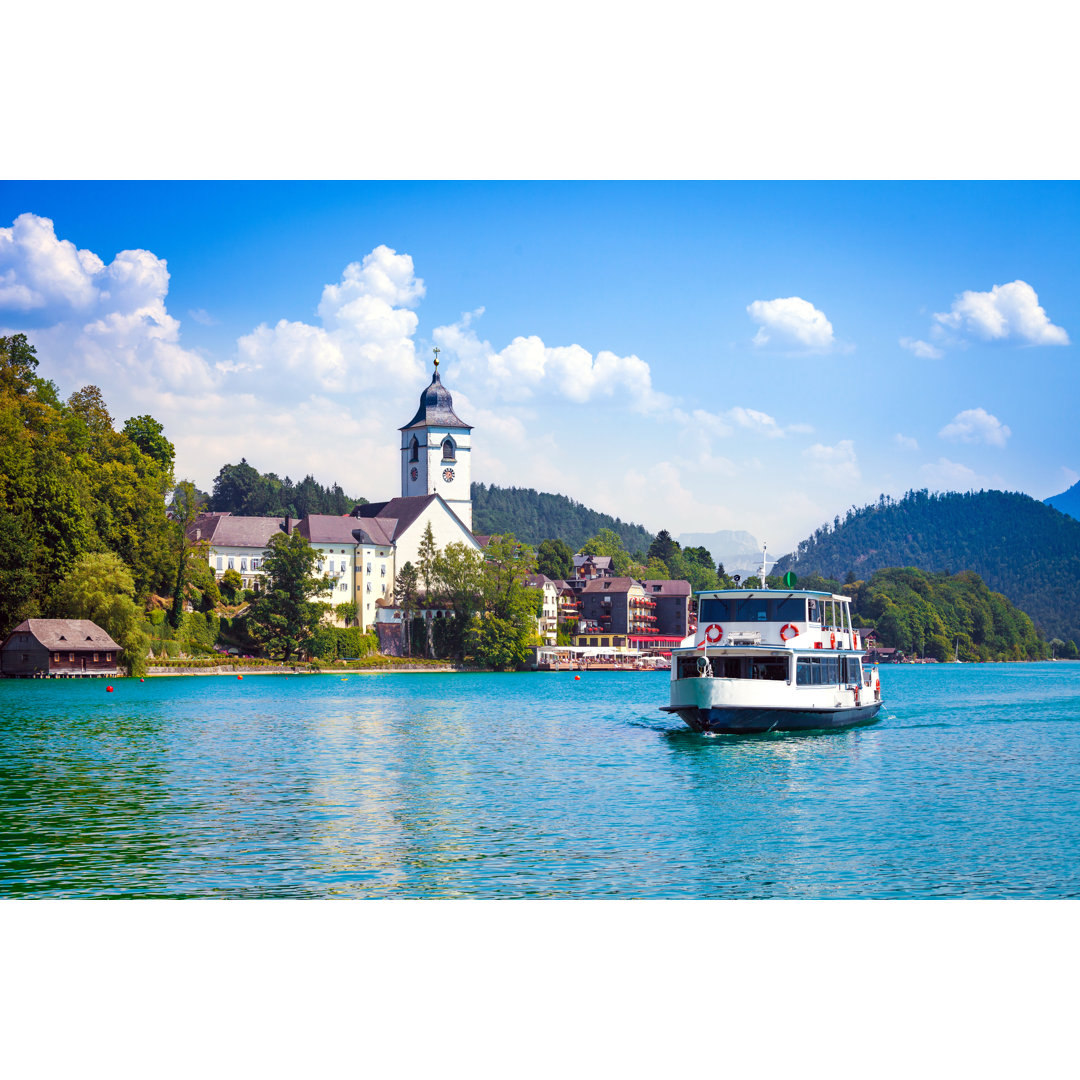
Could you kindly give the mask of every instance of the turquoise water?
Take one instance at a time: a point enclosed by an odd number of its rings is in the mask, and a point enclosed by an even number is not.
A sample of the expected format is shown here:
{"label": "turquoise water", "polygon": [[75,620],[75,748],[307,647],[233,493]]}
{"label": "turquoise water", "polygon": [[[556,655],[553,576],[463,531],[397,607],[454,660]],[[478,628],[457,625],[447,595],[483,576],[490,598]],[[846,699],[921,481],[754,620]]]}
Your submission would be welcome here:
{"label": "turquoise water", "polygon": [[116,680],[111,695],[103,682],[0,681],[0,895],[39,897],[537,897],[588,898],[1066,897],[1080,895],[1080,663],[884,667],[886,718],[874,726],[843,732],[742,737],[696,735],[657,709],[667,698],[667,676],[647,673],[535,674],[284,676]]}

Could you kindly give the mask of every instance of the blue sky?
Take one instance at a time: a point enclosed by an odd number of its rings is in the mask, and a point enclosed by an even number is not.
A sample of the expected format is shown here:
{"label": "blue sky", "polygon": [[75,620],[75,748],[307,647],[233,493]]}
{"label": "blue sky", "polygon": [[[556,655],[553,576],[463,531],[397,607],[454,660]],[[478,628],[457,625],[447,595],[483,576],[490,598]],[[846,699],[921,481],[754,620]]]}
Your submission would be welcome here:
{"label": "blue sky", "polygon": [[560,183],[6,182],[0,185],[0,327],[30,333],[46,373],[68,394],[86,381],[100,384],[117,420],[148,411],[162,421],[178,449],[177,472],[208,488],[219,466],[245,456],[260,469],[336,482],[373,500],[394,495],[398,486],[396,428],[409,419],[438,343],[460,413],[476,425],[474,479],[557,491],[657,530],[747,529],[778,553],[845,508],[915,487],[949,490],[999,486],[1043,498],[1069,487],[1080,471],[1076,378],[1078,187],[1072,183],[648,182]]}

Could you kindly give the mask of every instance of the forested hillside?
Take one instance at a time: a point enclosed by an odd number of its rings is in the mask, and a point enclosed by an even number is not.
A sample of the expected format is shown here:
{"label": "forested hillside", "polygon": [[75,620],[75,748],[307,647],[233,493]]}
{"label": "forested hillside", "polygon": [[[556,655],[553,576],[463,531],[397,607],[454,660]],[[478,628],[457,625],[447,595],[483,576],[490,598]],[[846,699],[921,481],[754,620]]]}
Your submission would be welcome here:
{"label": "forested hillside", "polygon": [[473,532],[478,535],[513,533],[517,538],[537,547],[543,539],[560,539],[576,553],[587,540],[608,528],[619,536],[629,553],[646,553],[655,536],[641,526],[623,522],[618,518],[592,510],[565,496],[539,492],[533,489],[509,488],[473,483],[471,489],[473,504]]}
{"label": "forested hillside", "polygon": [[174,450],[158,422],[149,416],[130,418],[118,432],[98,387],[86,386],[62,402],[55,384],[37,375],[38,358],[23,334],[0,339],[0,639],[22,619],[52,614],[57,609],[56,587],[79,560],[92,553],[114,553],[127,568],[132,590],[142,598],[152,591],[169,591],[177,560],[166,516],[165,497],[173,485]]}
{"label": "forested hillside", "polygon": [[[853,598],[853,624],[874,631],[877,645],[898,649],[909,657],[931,657],[941,661],[953,659],[957,653],[961,661],[1034,660],[1050,657],[1051,645],[1040,639],[1030,618],[999,593],[991,591],[978,575],[969,570],[955,575],[928,572],[909,567],[878,570],[867,579],[841,586],[838,582],[811,575],[799,581],[799,586],[843,593]],[[1077,646],[1056,641],[1056,655],[1077,657]],[[779,577],[769,576],[770,587],[781,589],[782,583]]]}
{"label": "forested hillside", "polygon": [[350,498],[338,484],[324,488],[309,475],[296,485],[288,476],[283,480],[273,473],[262,474],[243,459],[238,465],[224,464],[213,482],[213,491],[210,497],[210,509],[248,516],[283,517],[287,515],[298,519],[309,514],[343,515],[350,513],[354,506],[368,502],[367,498]]}
{"label": "forested hillside", "polygon": [[1080,523],[1027,495],[997,491],[936,494],[911,491],[899,502],[883,495],[876,504],[849,510],[845,518],[823,526],[775,565],[774,574],[793,570],[802,577],[813,572],[842,581],[868,578],[875,570],[891,567],[916,567],[930,571],[975,571],[993,591],[1000,592],[1031,617],[1044,635],[1080,642]]}

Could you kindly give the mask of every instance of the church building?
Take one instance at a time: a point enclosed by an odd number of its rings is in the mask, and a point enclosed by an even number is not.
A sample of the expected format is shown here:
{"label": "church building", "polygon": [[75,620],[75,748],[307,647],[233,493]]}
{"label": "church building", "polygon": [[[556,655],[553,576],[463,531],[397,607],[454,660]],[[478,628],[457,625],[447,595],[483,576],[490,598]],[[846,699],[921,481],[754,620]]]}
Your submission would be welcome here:
{"label": "church building", "polygon": [[317,569],[328,579],[324,599],[336,607],[344,603],[356,604],[356,623],[366,631],[376,622],[394,621],[394,579],[405,562],[417,563],[418,549],[429,523],[438,549],[458,541],[477,551],[482,549],[472,533],[471,470],[471,427],[455,415],[451,394],[440,381],[437,349],[432,383],[422,392],[416,414],[400,431],[401,469],[401,496],[387,501],[358,505],[347,518],[313,514],[296,521],[286,518],[247,518],[219,512],[201,515],[188,530],[192,541],[208,541],[208,562],[219,580],[226,569],[238,568],[246,587],[261,588],[263,552],[273,534],[300,531],[320,554]]}
{"label": "church building", "polygon": [[401,429],[402,493],[404,497],[439,494],[468,530],[472,529],[471,479],[471,428],[454,413],[451,393],[442,385],[438,370],[438,352],[436,348],[435,370],[431,382],[421,396],[419,407],[413,418]]}

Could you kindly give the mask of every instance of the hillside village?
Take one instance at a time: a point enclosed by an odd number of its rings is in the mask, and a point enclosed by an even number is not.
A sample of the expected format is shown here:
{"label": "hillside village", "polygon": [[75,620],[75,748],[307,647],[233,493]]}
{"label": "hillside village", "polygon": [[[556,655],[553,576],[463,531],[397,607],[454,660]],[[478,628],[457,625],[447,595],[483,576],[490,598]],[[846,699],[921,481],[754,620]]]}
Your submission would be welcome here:
{"label": "hillside village", "polygon": [[[225,653],[257,663],[450,662],[506,669],[603,654],[613,660],[663,655],[695,628],[693,593],[735,584],[702,543],[682,547],[663,529],[642,551],[640,529],[545,493],[472,485],[472,426],[458,416],[437,365],[411,419],[399,429],[400,495],[371,503],[306,479],[298,486],[245,464],[221,468],[211,509],[191,482],[174,478],[174,448],[153,416],[132,417],[118,430],[97,387],[84,387],[62,402],[53,383],[37,375],[34,348],[18,335],[0,339],[0,409],[6,464],[0,479],[0,622],[4,675],[144,672],[149,664],[212,667]],[[803,586],[852,596],[855,624],[897,656],[980,661],[1077,656],[1075,564],[1080,523],[1023,495],[995,492],[929,497],[923,492],[865,508],[808,539],[763,584],[777,589],[781,570],[796,568]],[[577,517],[577,534],[588,517],[599,532],[572,551],[550,520]],[[499,528],[475,533],[474,495],[482,490],[489,503],[501,502]],[[514,536],[517,520],[532,540],[546,534],[535,549]],[[281,563],[292,564],[285,580],[274,576]],[[925,538],[926,550],[913,550],[912,536]],[[98,629],[80,633],[79,619]]]}
{"label": "hillside village", "polygon": [[[482,554],[492,537],[472,534],[471,461],[473,428],[455,414],[451,392],[442,383],[436,358],[435,370],[413,417],[400,428],[401,495],[386,501],[357,505],[348,516],[310,514],[296,520],[289,517],[246,517],[224,512],[203,512],[187,528],[189,542],[204,549],[209,566],[219,583],[229,571],[239,575],[241,587],[258,595],[263,590],[263,554],[273,536],[300,533],[317,553],[316,571],[328,581],[323,598],[333,607],[327,618],[340,625],[376,632],[382,653],[402,655],[404,611],[395,598],[395,580],[407,563],[417,567],[425,535],[439,549],[456,542]],[[617,651],[666,651],[692,631],[691,583],[684,580],[640,580],[615,574],[612,556],[574,555],[572,576],[558,580],[541,573],[528,574],[526,584],[542,594],[536,630],[543,645],[556,646],[560,624],[572,628],[572,648]],[[423,617],[429,621],[445,615],[441,607],[423,608]]]}

